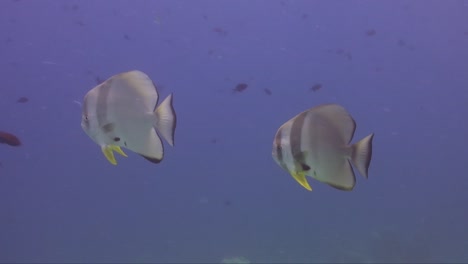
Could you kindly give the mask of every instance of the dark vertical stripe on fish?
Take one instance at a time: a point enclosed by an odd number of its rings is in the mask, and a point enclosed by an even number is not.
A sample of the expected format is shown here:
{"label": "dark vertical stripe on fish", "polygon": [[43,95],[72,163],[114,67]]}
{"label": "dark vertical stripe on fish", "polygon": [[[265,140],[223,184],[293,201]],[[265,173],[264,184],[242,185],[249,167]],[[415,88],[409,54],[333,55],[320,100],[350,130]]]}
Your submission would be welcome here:
{"label": "dark vertical stripe on fish", "polygon": [[157,104],[158,106],[159,98],[159,92],[157,87],[155,83],[153,83],[155,82],[151,80],[152,83],[156,92],[156,102],[153,108],[153,111],[155,111]]}
{"label": "dark vertical stripe on fish", "polygon": [[172,94],[171,92],[170,107],[173,114],[173,125],[171,133],[172,144],[174,145],[175,143],[175,132],[177,124],[177,116],[175,110],[173,106],[173,99]]}
{"label": "dark vertical stripe on fish", "polygon": [[282,165],[283,161],[283,151],[281,145],[282,129],[283,128],[279,129],[276,135],[275,140],[275,144],[277,156],[278,159],[281,163]]}
{"label": "dark vertical stripe on fish", "polygon": [[[301,156],[302,156],[302,151],[301,147],[302,141],[302,131],[307,113],[302,113],[294,119],[291,126],[290,138],[291,150],[292,156],[295,158]],[[298,161],[301,162],[303,161]]]}
{"label": "dark vertical stripe on fish", "polygon": [[98,93],[96,103],[96,114],[98,125],[101,126],[105,124],[107,124],[107,98],[108,98],[111,86],[111,81],[107,81],[100,85],[101,86]]}

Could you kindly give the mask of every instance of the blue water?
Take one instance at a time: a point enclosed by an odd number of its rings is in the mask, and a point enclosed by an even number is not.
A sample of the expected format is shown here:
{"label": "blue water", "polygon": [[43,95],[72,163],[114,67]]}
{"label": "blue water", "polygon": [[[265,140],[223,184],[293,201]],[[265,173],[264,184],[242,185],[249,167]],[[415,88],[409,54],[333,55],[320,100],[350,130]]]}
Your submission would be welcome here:
{"label": "blue water", "polygon": [[[468,262],[468,180],[467,176],[468,92],[468,2],[449,0],[326,1],[258,0],[218,1],[213,0],[179,1],[1,0],[0,5],[0,130],[16,134],[23,143],[18,148],[0,144],[0,262],[136,262],[219,263],[228,257],[243,257],[253,263],[372,262]],[[118,166],[110,165],[99,148],[81,129],[81,103],[86,92],[112,75],[134,69],[146,72],[160,88],[161,99],[173,92],[178,121],[174,147],[166,147],[165,161],[156,165],[127,150],[128,158],[118,156]],[[357,184],[353,192],[343,192],[309,178],[313,192],[308,192],[274,162],[271,155],[273,137],[279,126],[298,113],[321,103],[337,103],[345,106],[357,123],[354,142],[374,131],[374,152],[367,180],[357,174]],[[248,84],[246,91],[234,93],[233,89],[239,82]],[[314,84],[322,84],[321,90],[311,91]],[[19,97],[27,97],[29,102],[17,103]]]}

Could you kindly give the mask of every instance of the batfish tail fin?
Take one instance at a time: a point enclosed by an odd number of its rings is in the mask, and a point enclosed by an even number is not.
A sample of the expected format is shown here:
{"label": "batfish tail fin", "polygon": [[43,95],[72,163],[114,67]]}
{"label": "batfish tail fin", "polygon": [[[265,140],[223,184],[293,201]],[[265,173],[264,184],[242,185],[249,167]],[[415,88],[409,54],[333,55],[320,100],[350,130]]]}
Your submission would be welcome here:
{"label": "batfish tail fin", "polygon": [[173,95],[171,94],[165,98],[163,102],[157,107],[154,113],[155,119],[154,126],[160,135],[172,146],[174,146],[174,137],[176,125],[176,120],[177,120],[175,111],[173,107]]}
{"label": "batfish tail fin", "polygon": [[368,177],[368,169],[371,161],[372,155],[372,143],[374,134],[372,133],[351,146],[352,150],[352,154],[351,158],[352,164],[356,167],[360,174],[366,178]]}

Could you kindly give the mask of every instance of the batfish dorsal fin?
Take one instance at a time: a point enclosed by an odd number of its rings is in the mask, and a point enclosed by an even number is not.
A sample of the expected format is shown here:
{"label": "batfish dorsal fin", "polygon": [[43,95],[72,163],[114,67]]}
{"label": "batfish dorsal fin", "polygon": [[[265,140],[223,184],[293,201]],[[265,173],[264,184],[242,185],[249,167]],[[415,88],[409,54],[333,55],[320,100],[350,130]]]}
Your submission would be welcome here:
{"label": "batfish dorsal fin", "polygon": [[332,126],[335,131],[339,132],[342,139],[346,144],[349,144],[354,134],[356,128],[356,124],[354,120],[345,109],[345,108],[339,105],[335,104],[326,104],[317,107],[314,111],[318,114],[323,118],[327,120],[328,124]]}

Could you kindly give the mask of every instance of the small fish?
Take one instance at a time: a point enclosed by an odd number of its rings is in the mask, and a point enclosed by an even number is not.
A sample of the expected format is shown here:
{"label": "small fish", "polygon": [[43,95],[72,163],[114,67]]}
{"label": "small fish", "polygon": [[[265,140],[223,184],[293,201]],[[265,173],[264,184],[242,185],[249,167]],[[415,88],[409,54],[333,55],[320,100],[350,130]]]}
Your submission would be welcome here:
{"label": "small fish", "polygon": [[6,132],[4,132],[0,131],[0,143],[3,143],[12,146],[19,146],[21,145],[21,141],[14,135],[10,133]]}
{"label": "small fish", "polygon": [[233,90],[234,93],[241,92],[242,92],[247,89],[248,85],[244,83],[241,83],[237,84],[235,88]]}
{"label": "small fish", "polygon": [[176,114],[173,107],[173,98],[172,93],[157,107],[159,97],[156,87],[150,78],[143,72],[135,70],[114,75],[99,85],[90,90],[84,97],[81,126],[88,136],[101,147],[102,152],[111,164],[117,164],[113,151],[123,156],[127,157],[120,147],[128,149],[142,156],[153,163],[158,163],[162,161],[164,154],[164,150],[160,135],[172,146],[174,145],[174,136],[176,125]]}
{"label": "small fish", "polygon": [[368,175],[368,169],[371,162],[373,133],[354,144],[350,145],[356,126],[355,121],[342,106],[335,104],[324,104],[312,108],[297,115],[285,123],[278,129],[273,142],[272,156],[279,166],[290,173],[299,184],[308,190],[312,190],[305,177],[309,176],[340,190],[351,191],[355,185],[355,176],[351,163],[366,179]]}
{"label": "small fish", "polygon": [[315,84],[309,89],[312,90],[314,92],[318,91],[319,90],[323,87],[323,85],[319,83]]}
{"label": "small fish", "polygon": [[17,99],[17,103],[25,103],[29,101],[30,100],[26,97],[19,97],[21,98]]}
{"label": "small fish", "polygon": [[270,89],[266,88],[265,87],[264,92],[266,95],[272,95],[272,91]]}
{"label": "small fish", "polygon": [[373,36],[377,34],[377,33],[375,29],[370,29],[368,30],[364,33],[368,36]]}
{"label": "small fish", "polygon": [[224,29],[220,27],[215,27],[214,29],[213,27],[213,32],[214,32],[221,36],[227,36],[228,32]]}

